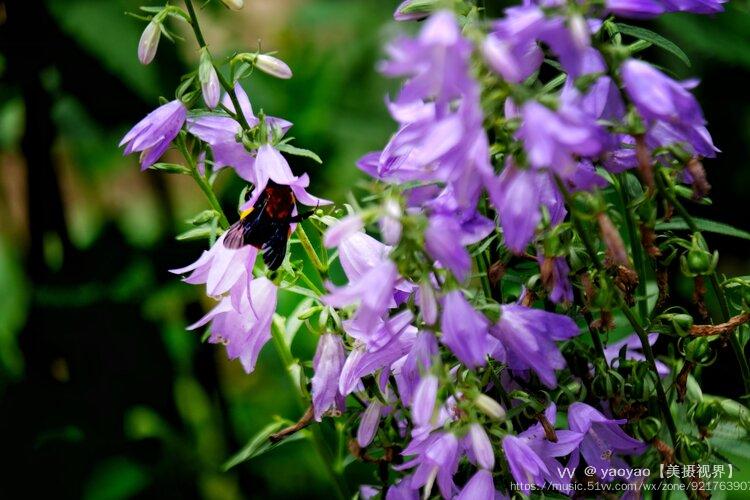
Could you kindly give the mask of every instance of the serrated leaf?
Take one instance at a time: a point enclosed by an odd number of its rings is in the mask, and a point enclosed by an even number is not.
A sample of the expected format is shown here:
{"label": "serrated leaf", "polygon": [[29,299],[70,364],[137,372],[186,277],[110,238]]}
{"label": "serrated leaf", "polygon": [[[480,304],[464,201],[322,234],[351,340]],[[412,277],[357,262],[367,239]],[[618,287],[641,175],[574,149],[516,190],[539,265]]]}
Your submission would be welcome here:
{"label": "serrated leaf", "polygon": [[669,52],[679,58],[683,63],[689,67],[691,66],[690,60],[683,50],[678,47],[675,43],[652,31],[644,28],[621,23],[617,23],[618,30],[622,33],[651,43]]}
{"label": "serrated leaf", "polygon": [[282,429],[285,425],[284,421],[270,423],[249,440],[245,447],[224,463],[223,468],[226,471],[243,462],[259,456],[271,450],[288,443],[309,437],[309,431],[303,430],[291,435],[276,443],[271,443],[269,439],[271,435]]}
{"label": "serrated leaf", "polygon": [[[706,219],[698,218],[693,218],[698,229],[702,231],[715,233],[747,240],[750,240],[750,232],[735,228],[730,225]],[[656,224],[656,230],[688,230],[690,226],[681,218],[677,217],[668,222],[661,222]]]}
{"label": "serrated leaf", "polygon": [[320,164],[322,164],[322,161],[319,156],[315,153],[309,150],[301,148],[298,148],[287,143],[280,143],[275,146],[278,150],[292,155],[306,157],[311,159],[315,161]]}

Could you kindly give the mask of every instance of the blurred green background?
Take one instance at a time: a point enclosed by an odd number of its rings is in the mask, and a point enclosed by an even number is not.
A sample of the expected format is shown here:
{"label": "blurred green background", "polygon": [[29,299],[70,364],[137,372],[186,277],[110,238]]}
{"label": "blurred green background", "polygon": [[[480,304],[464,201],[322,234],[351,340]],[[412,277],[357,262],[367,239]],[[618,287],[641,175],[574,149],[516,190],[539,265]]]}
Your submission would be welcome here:
{"label": "blurred green background", "polygon": [[[190,178],[139,172],[135,158],[123,158],[116,145],[127,129],[155,106],[160,95],[169,97],[181,74],[197,60],[193,39],[176,47],[163,38],[155,63],[145,68],[136,61],[136,45],[145,23],[124,15],[141,4],[130,0],[61,0],[0,2],[0,447],[0,498],[14,498],[53,493],[62,498],[113,499],[134,497],[183,498],[295,498],[331,496],[323,467],[307,441],[294,442],[225,473],[221,464],[277,415],[296,420],[301,412],[273,349],[264,349],[254,375],[246,376],[237,362],[227,362],[223,348],[200,343],[200,334],[183,330],[210,306],[199,287],[187,286],[166,271],[197,259],[203,243],[178,244],[173,236],[189,227],[185,221],[206,205]],[[242,12],[228,12],[214,0],[201,11],[206,38],[217,55],[236,49],[276,50],[295,72],[292,81],[278,81],[257,73],[245,84],[255,109],[291,120],[297,145],[317,151],[325,165],[297,162],[294,168],[311,172],[314,193],[339,201],[359,177],[353,162],[365,152],[381,147],[394,128],[383,107],[383,96],[394,87],[373,70],[383,43],[404,27],[390,20],[396,0],[247,0]],[[714,190],[714,206],[700,208],[700,214],[750,230],[747,205],[750,182],[750,13],[730,4],[727,13],[715,17],[669,16],[656,27],[684,48],[694,64],[689,68],[655,48],[647,54],[682,77],[699,76],[703,84],[697,90],[721,156],[706,164]],[[750,275],[750,255],[740,242],[713,236],[711,243],[721,251],[723,272]],[[231,215],[242,185],[227,171],[218,178],[221,200]],[[708,371],[708,392],[720,392],[734,364],[729,359]],[[302,331],[293,346],[296,355],[309,360],[316,340]],[[282,295],[281,311],[292,311],[296,298]],[[354,472],[365,482],[373,472],[365,467]],[[498,11],[503,3],[486,3]]]}

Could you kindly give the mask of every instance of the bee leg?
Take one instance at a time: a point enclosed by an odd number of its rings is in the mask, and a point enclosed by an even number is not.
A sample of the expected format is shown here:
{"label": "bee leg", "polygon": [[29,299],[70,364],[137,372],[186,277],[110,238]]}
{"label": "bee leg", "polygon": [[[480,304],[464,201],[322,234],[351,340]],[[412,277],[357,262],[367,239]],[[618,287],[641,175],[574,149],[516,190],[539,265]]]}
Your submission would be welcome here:
{"label": "bee leg", "polygon": [[304,221],[315,213],[315,210],[311,210],[309,211],[292,216],[288,219],[290,224],[291,223],[298,223]]}

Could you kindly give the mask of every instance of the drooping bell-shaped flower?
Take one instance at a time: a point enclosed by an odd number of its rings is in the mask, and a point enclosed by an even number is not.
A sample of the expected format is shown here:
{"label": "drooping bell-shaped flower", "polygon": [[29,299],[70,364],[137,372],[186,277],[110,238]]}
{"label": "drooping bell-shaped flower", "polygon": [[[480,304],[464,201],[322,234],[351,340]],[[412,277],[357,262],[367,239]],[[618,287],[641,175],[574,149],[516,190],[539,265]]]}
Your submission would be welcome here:
{"label": "drooping bell-shaped flower", "polygon": [[455,498],[457,500],[496,500],[497,497],[504,498],[496,493],[491,472],[484,469],[480,469],[475,473]]}
{"label": "drooping bell-shaped flower", "polygon": [[[460,456],[458,452],[459,444],[457,437],[449,432],[435,432],[427,439],[416,444],[410,444],[401,454],[408,456],[415,455],[415,458],[394,468],[398,471],[416,467],[410,482],[412,488],[420,488],[424,486],[430,490],[436,479],[442,496],[446,498],[451,498],[455,492],[456,487],[453,481],[453,477],[457,470]],[[426,491],[424,496],[429,498],[429,491]]]}
{"label": "drooping bell-shaped flower", "polygon": [[180,100],[175,100],[161,106],[150,113],[133,127],[123,138],[119,145],[120,147],[125,146],[124,154],[128,155],[134,152],[141,152],[140,162],[142,171],[146,169],[156,162],[167,150],[185,122],[188,111]]}
{"label": "drooping bell-shaped flower", "polygon": [[631,437],[624,432],[620,426],[627,423],[627,419],[610,419],[592,407],[584,403],[577,402],[570,405],[568,412],[568,418],[570,429],[583,435],[579,450],[588,465],[595,468],[595,475],[604,482],[609,482],[615,478],[608,472],[614,469],[628,470],[628,466],[617,454],[639,455],[647,449],[646,444]]}
{"label": "drooping bell-shaped flower", "polygon": [[343,411],[345,407],[345,398],[339,393],[338,383],[346,358],[344,347],[341,337],[337,335],[328,333],[321,335],[313,361],[313,367],[314,375],[311,382],[312,388],[312,397],[315,419],[320,421],[324,413],[333,410]]}
{"label": "drooping bell-shaped flower", "polygon": [[[610,365],[620,357],[620,353],[623,347],[625,347],[625,359],[630,360],[645,361],[645,357],[641,351],[642,345],[637,335],[634,333],[629,336],[617,342],[612,343],[604,349],[604,353],[606,361]],[[656,366],[658,374],[662,377],[667,376],[670,372],[669,367],[660,361],[656,360]],[[651,333],[648,337],[649,344],[652,345],[658,340],[658,333]]]}
{"label": "drooping bell-shaped flower", "polygon": [[490,348],[488,337],[489,322],[484,315],[475,310],[460,291],[451,291],[446,294],[443,301],[443,310],[441,315],[442,343],[449,347],[455,356],[468,367],[472,369],[486,364],[486,358]]}
{"label": "drooping bell-shaped flower", "polygon": [[545,385],[552,388],[557,385],[555,371],[565,367],[565,361],[555,342],[572,338],[581,332],[575,322],[567,316],[514,304],[501,305],[501,319],[490,331],[503,345],[508,354],[508,363],[512,370],[533,370]]}
{"label": "drooping bell-shaped flower", "polygon": [[186,267],[170,270],[170,272],[177,274],[191,273],[183,280],[192,285],[206,284],[206,294],[216,299],[230,291],[234,307],[239,308],[239,299],[246,290],[247,284],[253,277],[252,273],[255,261],[258,254],[258,249],[250,245],[235,249],[227,248],[224,244],[225,233],[220,236],[209,250],[203,252],[199,259]]}
{"label": "drooping bell-shaped flower", "polygon": [[489,437],[481,424],[474,423],[469,426],[469,431],[465,439],[466,443],[465,445],[470,454],[471,461],[481,468],[491,471],[494,467],[495,463],[494,452]]}
{"label": "drooping bell-shaped flower", "polygon": [[264,277],[259,277],[250,282],[248,293],[241,293],[237,305],[233,304],[232,298],[228,296],[224,297],[213,309],[197,322],[187,328],[192,329],[200,327],[210,322],[210,334],[209,341],[213,343],[220,343],[226,346],[228,357],[232,359],[239,358],[246,372],[251,373],[254,369],[260,351],[271,337],[270,331],[272,318],[276,308],[277,288],[271,281]]}

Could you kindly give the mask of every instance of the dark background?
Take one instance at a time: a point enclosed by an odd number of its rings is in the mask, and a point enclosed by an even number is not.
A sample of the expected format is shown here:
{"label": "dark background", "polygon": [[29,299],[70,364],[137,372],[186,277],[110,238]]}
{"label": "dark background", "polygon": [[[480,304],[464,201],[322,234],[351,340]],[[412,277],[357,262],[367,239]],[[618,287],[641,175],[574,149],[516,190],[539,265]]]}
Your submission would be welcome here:
{"label": "dark background", "polygon": [[[139,172],[135,158],[123,158],[116,145],[127,129],[155,106],[159,95],[169,96],[180,75],[198,59],[192,39],[176,47],[163,37],[155,63],[145,68],[136,61],[136,46],[144,23],[123,13],[136,10],[140,3],[128,0],[0,1],[0,498],[11,498],[46,493],[65,498],[114,499],[135,496],[164,498],[317,497],[330,493],[322,466],[306,441],[298,441],[225,473],[220,465],[277,414],[294,420],[300,412],[274,351],[264,349],[255,374],[246,377],[239,364],[227,361],[222,348],[200,343],[200,335],[183,330],[210,306],[199,288],[185,285],[165,270],[196,260],[204,244],[175,242],[173,235],[189,228],[185,221],[206,205],[189,178]],[[323,167],[299,162],[294,168],[311,172],[314,193],[340,201],[359,177],[353,162],[365,152],[381,147],[394,128],[382,105],[389,85],[373,71],[383,43],[400,29],[389,17],[397,2],[357,0],[248,0],[242,12],[228,12],[213,1],[201,13],[205,34],[215,53],[224,55],[237,48],[274,50],[293,67],[295,78],[282,82],[257,74],[245,86],[256,109],[291,120],[297,145],[317,151],[324,160]],[[697,76],[703,80],[697,91],[721,156],[705,163],[714,191],[713,206],[697,208],[699,214],[749,230],[747,199],[750,194],[750,15],[741,3],[715,18],[674,14],[651,26],[679,44],[692,59],[690,69],[658,48],[646,53],[680,77]],[[721,251],[721,270],[732,275],[750,275],[748,250],[744,241],[711,235],[710,244]],[[733,395],[738,389],[730,352],[706,373],[708,392]],[[242,186],[227,172],[218,181],[222,200],[230,214]],[[303,333],[297,336],[294,353],[309,360],[315,341]],[[282,295],[281,309],[290,312],[297,299]],[[364,468],[356,472],[366,481],[373,471]]]}

